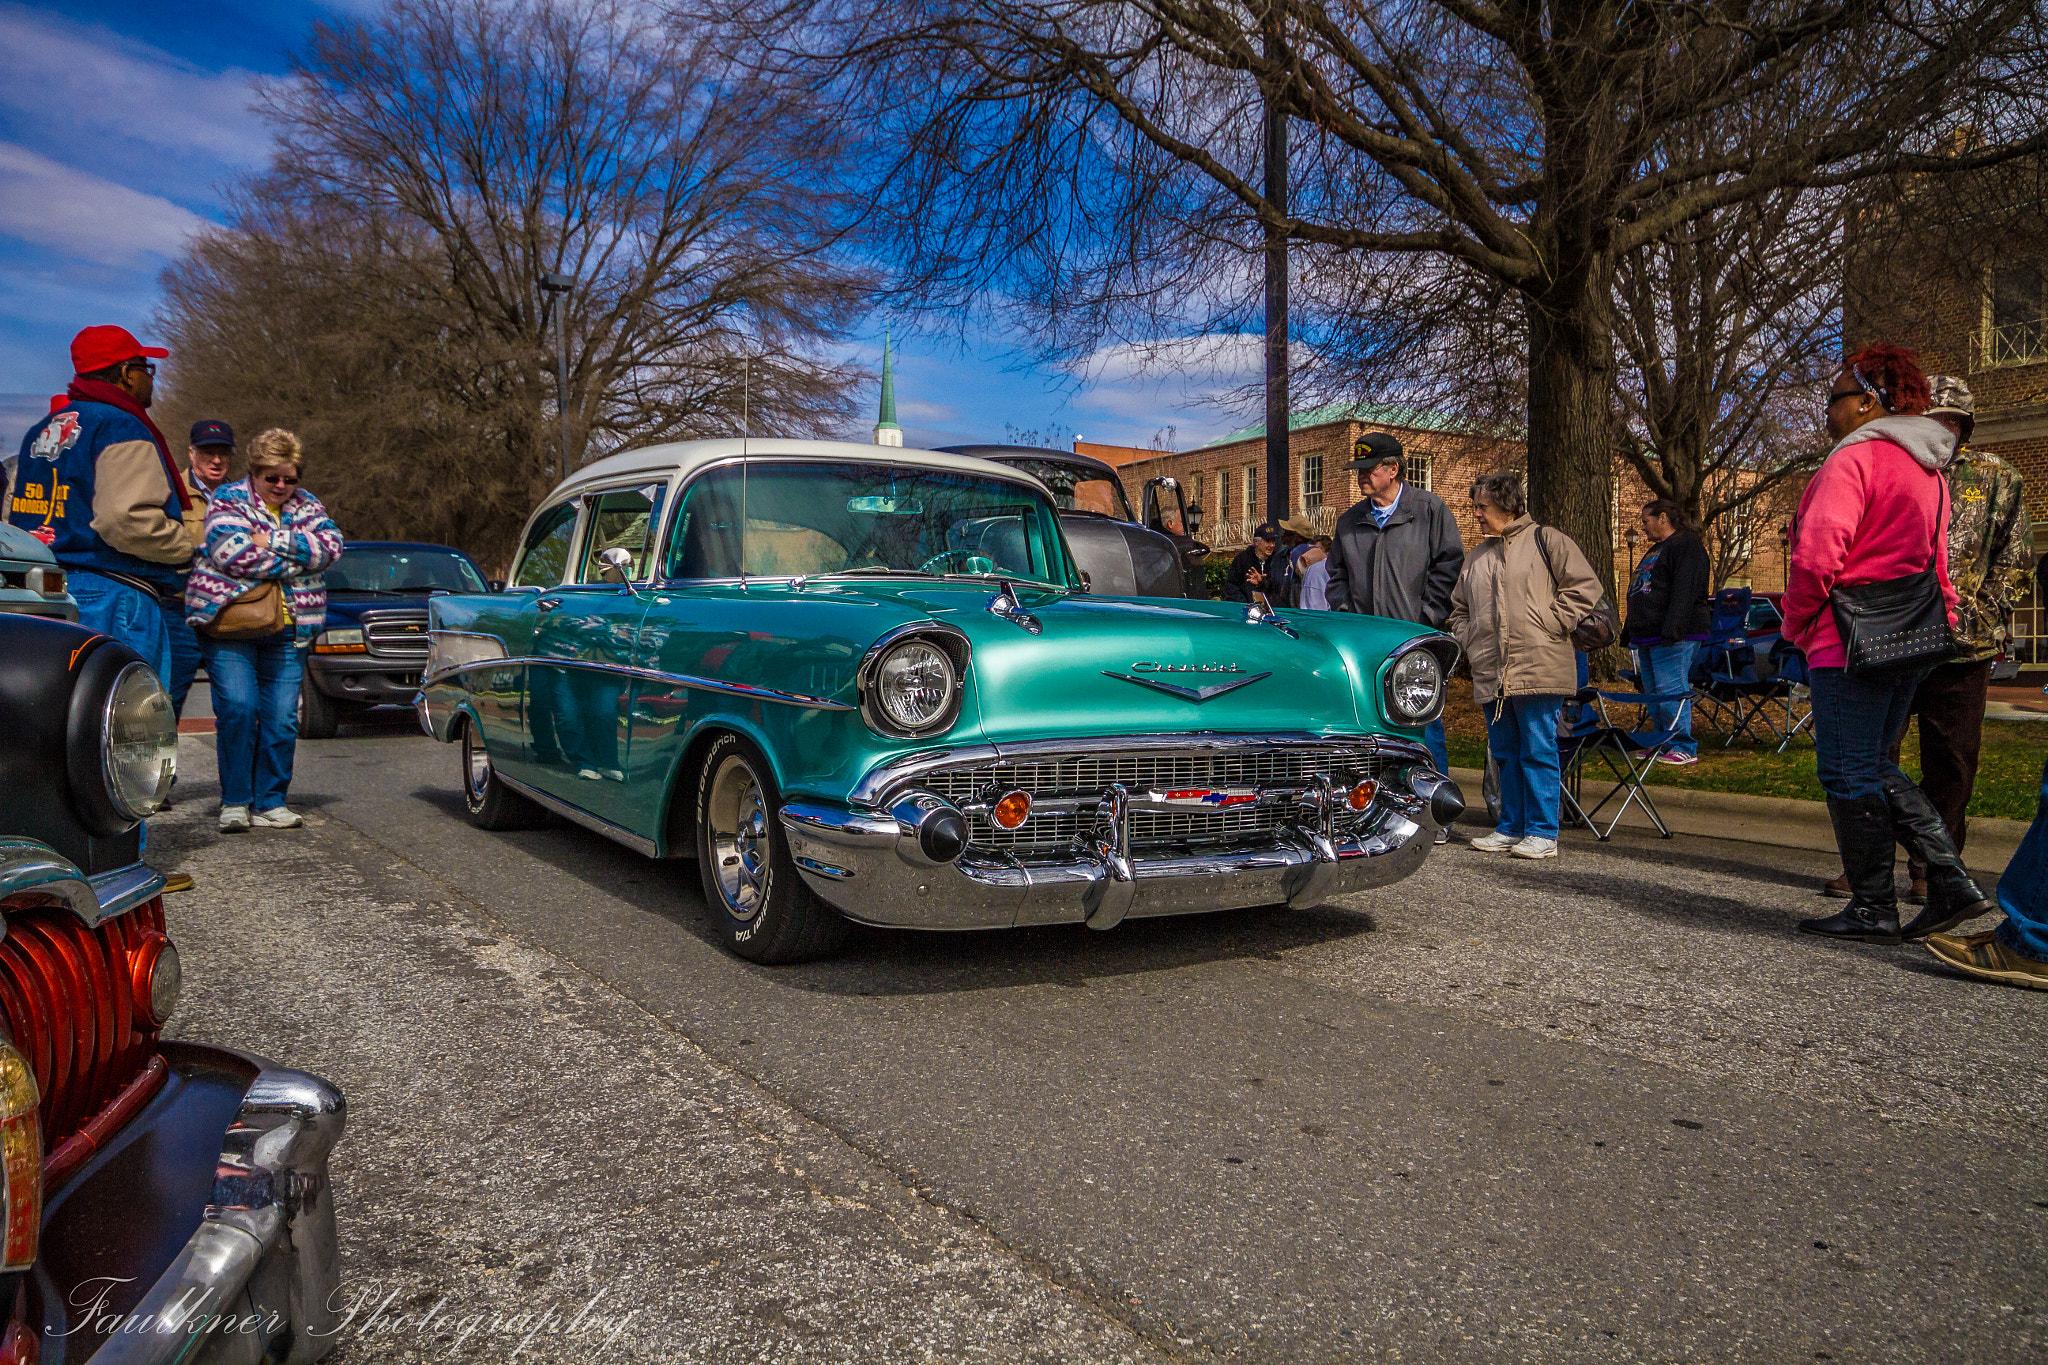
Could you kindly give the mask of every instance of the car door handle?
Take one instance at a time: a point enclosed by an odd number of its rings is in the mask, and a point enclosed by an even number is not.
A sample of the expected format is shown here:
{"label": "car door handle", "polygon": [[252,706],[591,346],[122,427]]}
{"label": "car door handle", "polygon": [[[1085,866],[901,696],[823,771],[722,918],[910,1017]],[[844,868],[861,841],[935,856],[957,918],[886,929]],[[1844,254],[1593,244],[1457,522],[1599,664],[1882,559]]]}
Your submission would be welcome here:
{"label": "car door handle", "polygon": [[535,611],[540,612],[547,612],[559,608],[562,604],[562,599],[550,597],[538,599],[535,604]]}

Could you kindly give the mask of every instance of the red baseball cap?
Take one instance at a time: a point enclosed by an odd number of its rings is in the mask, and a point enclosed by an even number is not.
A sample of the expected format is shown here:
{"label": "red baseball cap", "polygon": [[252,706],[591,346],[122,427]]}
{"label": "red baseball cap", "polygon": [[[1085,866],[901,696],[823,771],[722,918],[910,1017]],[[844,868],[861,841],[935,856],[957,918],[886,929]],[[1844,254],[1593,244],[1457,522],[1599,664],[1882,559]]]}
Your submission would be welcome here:
{"label": "red baseball cap", "polygon": [[122,327],[110,325],[99,325],[85,328],[74,337],[70,350],[75,373],[86,374],[139,357],[164,358],[170,353],[164,348],[142,346],[132,334]]}

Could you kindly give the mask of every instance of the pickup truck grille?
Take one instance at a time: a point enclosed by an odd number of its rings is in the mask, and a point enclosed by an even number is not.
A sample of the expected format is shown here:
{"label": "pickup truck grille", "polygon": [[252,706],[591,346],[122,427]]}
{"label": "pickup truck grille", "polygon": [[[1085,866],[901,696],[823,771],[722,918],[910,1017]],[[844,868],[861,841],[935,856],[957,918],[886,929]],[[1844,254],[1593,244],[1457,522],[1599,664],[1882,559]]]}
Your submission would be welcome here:
{"label": "pickup truck grille", "polygon": [[[1022,789],[1038,801],[1063,798],[1096,799],[1109,784],[1121,783],[1134,800],[1151,793],[1296,787],[1319,775],[1342,787],[1379,774],[1385,761],[1370,747],[1333,744],[1230,751],[1194,749],[1080,755],[934,770],[919,776],[916,786],[964,807],[985,803],[1005,792]],[[1214,845],[1273,837],[1285,813],[1278,802],[1263,802],[1219,808],[1163,811],[1131,810],[1129,827],[1132,850]],[[984,811],[968,810],[971,848],[1025,855],[1062,853],[1087,835],[1095,820],[1091,809],[1074,812],[1036,812],[1015,831],[995,827]]]}
{"label": "pickup truck grille", "polygon": [[366,611],[361,617],[368,653],[374,656],[424,663],[428,656],[430,642],[427,630],[427,613],[419,610]]}
{"label": "pickup truck grille", "polygon": [[45,1156],[55,1152],[149,1067],[157,1051],[158,1032],[137,1009],[131,963],[148,939],[164,932],[161,898],[89,929],[65,907],[39,907],[6,915],[6,938],[0,941],[0,1005],[13,1042],[32,1068],[42,1097],[39,1111]]}

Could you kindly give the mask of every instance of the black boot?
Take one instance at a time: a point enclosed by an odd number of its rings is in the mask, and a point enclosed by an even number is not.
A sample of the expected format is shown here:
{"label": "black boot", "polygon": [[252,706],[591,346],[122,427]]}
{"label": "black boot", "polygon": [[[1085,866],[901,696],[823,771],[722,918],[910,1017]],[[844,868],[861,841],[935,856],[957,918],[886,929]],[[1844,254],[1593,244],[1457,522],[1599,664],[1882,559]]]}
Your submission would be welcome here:
{"label": "black boot", "polygon": [[1913,862],[1925,865],[1926,898],[1925,907],[1902,934],[1907,940],[1921,939],[1998,908],[1968,874],[1940,815],[1917,785],[1898,777],[1887,782],[1886,799],[1894,835],[1907,849]]}
{"label": "black boot", "polygon": [[1894,838],[1889,809],[1882,793],[1846,800],[1829,799],[1828,806],[1851,891],[1850,903],[1835,915],[1802,921],[1799,927],[1804,932],[1839,939],[1895,944],[1901,941],[1893,876]]}

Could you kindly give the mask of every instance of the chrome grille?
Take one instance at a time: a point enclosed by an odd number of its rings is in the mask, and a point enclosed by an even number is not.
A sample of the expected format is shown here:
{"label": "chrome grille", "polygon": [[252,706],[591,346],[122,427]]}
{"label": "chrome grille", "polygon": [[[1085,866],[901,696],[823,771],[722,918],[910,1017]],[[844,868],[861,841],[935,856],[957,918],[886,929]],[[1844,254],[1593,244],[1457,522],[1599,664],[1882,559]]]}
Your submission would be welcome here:
{"label": "chrome grille", "polygon": [[427,615],[425,611],[402,610],[364,613],[362,623],[368,652],[376,656],[425,662],[428,655],[430,642],[427,632]]}
{"label": "chrome grille", "polygon": [[[1282,749],[1238,751],[1172,750],[1073,756],[932,770],[918,777],[916,786],[961,806],[972,805],[1011,790],[1025,790],[1036,799],[1096,797],[1111,783],[1120,783],[1132,794],[1190,788],[1294,787],[1319,774],[1341,786],[1379,775],[1384,761],[1372,750],[1342,745],[1303,745]],[[1129,836],[1133,850],[1271,838],[1284,813],[1276,803],[1211,810],[1132,811]],[[971,845],[977,849],[1025,854],[1054,853],[1074,846],[1091,830],[1095,818],[1091,809],[1076,813],[1036,813],[1014,832],[994,826],[983,813],[968,812]]]}

